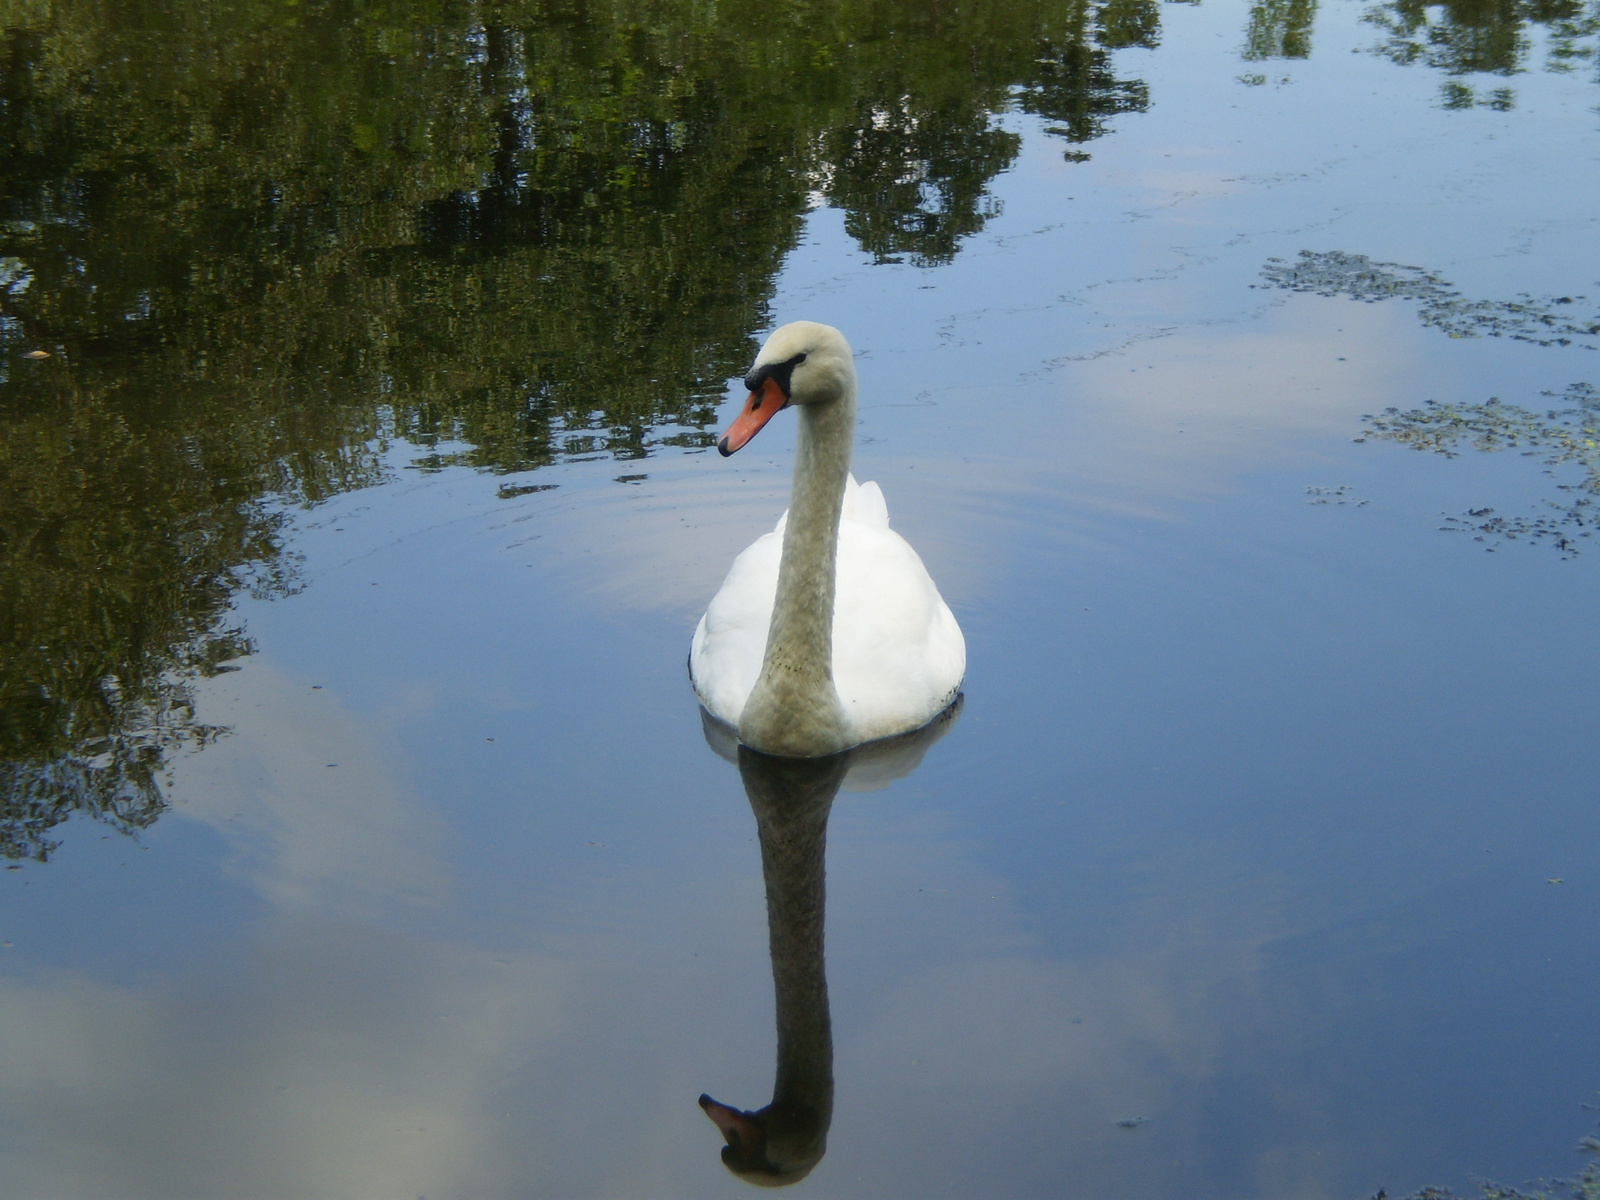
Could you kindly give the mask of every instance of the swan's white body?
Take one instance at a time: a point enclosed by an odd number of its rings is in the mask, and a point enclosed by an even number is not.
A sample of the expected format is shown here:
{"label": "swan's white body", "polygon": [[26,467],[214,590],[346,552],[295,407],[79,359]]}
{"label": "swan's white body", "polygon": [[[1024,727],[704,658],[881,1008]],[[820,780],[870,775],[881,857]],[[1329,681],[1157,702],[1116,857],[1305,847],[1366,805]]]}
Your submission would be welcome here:
{"label": "swan's white body", "polygon": [[736,728],[741,742],[758,750],[783,756],[818,756],[919,729],[946,708],[958,694],[965,670],[965,645],[959,627],[914,549],[889,527],[885,501],[876,483],[857,484],[849,472],[855,425],[856,380],[850,348],[837,329],[796,321],[769,337],[747,381],[752,392],[745,411],[719,445],[724,455],[734,452],[780,408],[797,405],[800,431],[791,507],[773,530],[740,554],[694,633],[689,668],[696,692],[710,714]]}
{"label": "swan's white body", "polygon": [[[914,549],[890,527],[886,503],[876,482],[859,485],[848,476],[838,535],[835,605],[832,627],[832,676],[857,742],[873,741],[918,729],[943,711],[956,697],[965,672],[965,643],[960,628]],[[710,714],[737,728],[747,700],[761,672],[775,600],[784,533],[790,515],[786,512],[772,531],[759,538],[739,555],[695,631],[689,663],[697,694]]]}

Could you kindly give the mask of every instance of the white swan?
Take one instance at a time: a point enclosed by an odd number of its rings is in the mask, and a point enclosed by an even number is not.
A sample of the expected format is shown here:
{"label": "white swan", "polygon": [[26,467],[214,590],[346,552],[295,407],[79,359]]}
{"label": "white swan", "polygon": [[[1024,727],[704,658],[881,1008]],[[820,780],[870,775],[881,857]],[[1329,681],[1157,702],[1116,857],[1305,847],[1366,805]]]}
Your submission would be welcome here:
{"label": "white swan", "polygon": [[766,342],[745,382],[751,392],[744,409],[718,443],[724,457],[741,448],[779,409],[798,407],[799,435],[790,509],[774,528],[739,555],[695,631],[690,658],[691,681],[710,714],[736,728],[741,743],[768,754],[812,758],[920,728],[944,710],[958,694],[965,670],[965,644],[960,629],[913,548],[889,527],[886,505],[876,483],[858,485],[849,472],[854,436],[857,385],[851,348],[838,329],[804,320],[778,328]]}

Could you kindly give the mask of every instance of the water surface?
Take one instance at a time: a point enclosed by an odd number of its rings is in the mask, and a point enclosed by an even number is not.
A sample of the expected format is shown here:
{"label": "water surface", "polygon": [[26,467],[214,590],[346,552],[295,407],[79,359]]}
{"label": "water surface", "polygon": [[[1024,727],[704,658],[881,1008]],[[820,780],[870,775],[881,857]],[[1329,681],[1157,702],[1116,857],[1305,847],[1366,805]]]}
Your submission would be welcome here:
{"label": "water surface", "polygon": [[[0,1099],[9,1197],[746,1195],[696,1097],[752,1110],[789,1095],[791,1183],[814,1196],[1357,1197],[1576,1173],[1597,1102],[1596,631],[1600,125],[1594,5],[1004,3],[849,7],[48,3],[2,6],[0,220],[0,732],[5,784],[0,964]],[[967,632],[965,705],[933,743],[807,781],[763,779],[709,743],[683,669],[690,631],[735,554],[783,511],[795,433],[779,420],[733,460],[706,451],[766,330],[797,317],[836,323],[855,345],[863,392],[855,475],[876,480]]]}

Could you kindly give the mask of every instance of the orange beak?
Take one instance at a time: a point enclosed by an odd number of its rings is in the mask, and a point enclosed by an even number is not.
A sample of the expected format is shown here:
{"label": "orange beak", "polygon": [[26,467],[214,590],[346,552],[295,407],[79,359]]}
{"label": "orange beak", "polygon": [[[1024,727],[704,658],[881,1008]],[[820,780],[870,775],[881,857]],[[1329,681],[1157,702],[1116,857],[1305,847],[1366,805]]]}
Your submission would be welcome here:
{"label": "orange beak", "polygon": [[726,458],[744,446],[778,411],[787,406],[788,401],[777,381],[769,377],[763,381],[760,391],[750,393],[744,409],[718,441],[719,453]]}
{"label": "orange beak", "polygon": [[765,1128],[750,1115],[715,1101],[708,1095],[703,1094],[699,1099],[700,1106],[719,1128],[728,1144],[736,1149],[758,1148],[765,1142]]}

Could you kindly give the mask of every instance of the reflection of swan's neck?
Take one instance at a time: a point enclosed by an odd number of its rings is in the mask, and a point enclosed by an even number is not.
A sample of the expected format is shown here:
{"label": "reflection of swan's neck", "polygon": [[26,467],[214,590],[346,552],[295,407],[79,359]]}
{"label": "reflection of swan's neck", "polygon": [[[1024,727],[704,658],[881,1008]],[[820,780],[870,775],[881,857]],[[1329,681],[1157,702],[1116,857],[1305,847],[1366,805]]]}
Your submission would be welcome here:
{"label": "reflection of swan's neck", "polygon": [[[829,812],[848,765],[848,755],[798,760],[775,759],[740,748],[740,770],[758,826],[767,896],[770,944],[776,1003],[777,1063],[772,1102],[758,1113],[733,1115],[738,1138],[731,1136],[722,1157],[730,1168],[754,1182],[779,1185],[794,1182],[806,1176],[824,1155],[833,1106],[832,1041],[824,963],[825,843]],[[721,1115],[734,1112],[712,1102],[706,1111],[728,1132]]]}
{"label": "reflection of swan's neck", "polygon": [[769,933],[776,1005],[777,1063],[772,1108],[780,1108],[811,1127],[801,1137],[814,1139],[814,1158],[820,1158],[831,1112],[833,1092],[831,1027],[824,962],[825,866],[826,827],[832,800],[843,773],[841,769],[828,787],[793,807],[780,803],[757,813],[767,897]]}
{"label": "reflection of swan's neck", "polygon": [[772,616],[762,669],[741,716],[738,735],[744,744],[777,756],[821,756],[842,751],[855,741],[832,677],[832,641],[838,530],[853,446],[856,405],[854,369],[847,372],[837,398],[798,405],[798,445],[792,493]]}

